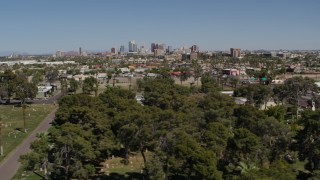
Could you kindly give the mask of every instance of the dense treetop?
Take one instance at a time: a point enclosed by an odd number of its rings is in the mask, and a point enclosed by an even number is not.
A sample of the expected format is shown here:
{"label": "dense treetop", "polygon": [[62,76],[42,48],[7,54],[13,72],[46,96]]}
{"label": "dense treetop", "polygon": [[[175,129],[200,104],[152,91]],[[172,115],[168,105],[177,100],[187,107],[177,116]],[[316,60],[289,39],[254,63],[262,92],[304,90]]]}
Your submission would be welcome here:
{"label": "dense treetop", "polygon": [[[259,110],[256,106],[263,104],[273,91],[262,85],[239,88],[236,93],[252,98],[247,105],[236,105],[232,97],[220,94],[214,84],[215,80],[208,77],[204,80],[203,87],[194,89],[177,85],[168,77],[151,79],[146,78],[138,82],[139,90],[144,94],[143,106],[136,101],[134,92],[116,87],[110,87],[103,93],[95,97],[84,94],[78,94],[64,97],[59,103],[59,109],[53,123],[53,127],[47,135],[41,137],[32,144],[33,151],[25,155],[20,159],[27,165],[27,169],[32,170],[40,166],[46,168],[50,173],[48,177],[54,179],[68,179],[73,178],[84,179],[99,176],[95,167],[99,166],[101,162],[113,155],[123,157],[123,163],[127,163],[131,152],[140,152],[144,159],[144,170],[141,176],[150,179],[303,179],[308,177],[319,178],[320,163],[319,118],[319,111],[305,111],[299,120],[289,124],[285,121],[286,109],[282,106],[277,106],[264,110]],[[145,157],[145,149],[152,152],[152,157]],[[298,163],[306,166],[297,168]]]}

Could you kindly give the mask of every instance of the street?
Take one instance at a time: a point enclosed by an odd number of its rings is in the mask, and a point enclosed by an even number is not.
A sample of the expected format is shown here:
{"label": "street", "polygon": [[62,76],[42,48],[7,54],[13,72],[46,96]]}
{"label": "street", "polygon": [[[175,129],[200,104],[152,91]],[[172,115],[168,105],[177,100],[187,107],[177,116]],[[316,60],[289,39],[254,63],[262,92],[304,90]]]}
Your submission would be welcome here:
{"label": "street", "polygon": [[50,124],[54,119],[57,108],[51,112],[39,125],[30,135],[30,136],[25,139],[22,143],[3,160],[0,165],[0,179],[3,180],[7,180],[11,179],[19,168],[20,166],[20,162],[18,162],[20,156],[28,152],[30,147],[30,143],[34,141],[36,138],[37,133],[46,131],[50,128],[51,124]]}
{"label": "street", "polygon": [[[13,177],[20,166],[20,162],[18,162],[20,156],[26,153],[30,150],[30,143],[34,141],[36,138],[37,133],[46,131],[50,128],[51,124],[50,124],[54,119],[57,108],[51,112],[27,138],[13,151],[0,163],[0,179],[3,180],[9,180]],[[60,93],[58,93],[58,94],[51,98],[47,100],[36,100],[31,103],[40,104],[51,104],[55,103],[57,104],[60,97]]]}

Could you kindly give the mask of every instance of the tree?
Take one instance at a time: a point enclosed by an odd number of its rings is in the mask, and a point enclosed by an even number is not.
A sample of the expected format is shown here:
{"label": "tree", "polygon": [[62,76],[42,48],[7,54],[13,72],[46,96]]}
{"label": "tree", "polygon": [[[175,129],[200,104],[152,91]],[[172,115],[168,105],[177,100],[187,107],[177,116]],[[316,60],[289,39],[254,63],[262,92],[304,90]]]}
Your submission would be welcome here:
{"label": "tree", "polygon": [[41,82],[42,80],[43,82],[43,75],[38,71],[37,70],[34,74],[33,72],[32,83],[37,84]]}
{"label": "tree", "polygon": [[217,92],[210,92],[198,100],[198,106],[202,111],[204,115],[205,122],[204,126],[208,127],[207,126],[207,123],[216,122],[220,122],[228,124],[228,123],[230,119],[229,119],[232,115],[235,105],[234,100],[230,97],[226,95],[223,95]]}
{"label": "tree", "polygon": [[159,69],[159,73],[161,77],[167,79],[165,78],[170,78],[169,71],[170,73],[170,70],[168,62],[166,60],[164,61],[163,61],[162,65]]}
{"label": "tree", "polygon": [[50,85],[58,79],[58,77],[59,73],[57,69],[53,68],[49,68],[46,70],[46,74],[45,76],[50,84]]}
{"label": "tree", "polygon": [[[127,163],[131,153],[141,153],[145,167],[143,176],[150,179],[261,179],[269,177],[283,179],[296,176],[296,171],[290,174],[292,166],[284,161],[292,162],[296,161],[291,143],[296,143],[296,147],[309,163],[308,168],[314,177],[317,177],[318,149],[317,139],[320,135],[317,130],[317,121],[319,113],[308,115],[304,122],[300,124],[298,131],[299,136],[293,139],[294,131],[283,120],[283,113],[282,108],[277,106],[264,111],[250,105],[236,105],[233,98],[222,94],[210,89],[205,93],[190,92],[190,88],[178,85],[170,78],[158,77],[141,79],[137,85],[144,91],[143,105],[137,103],[134,92],[120,87],[109,87],[97,97],[92,97],[85,94],[79,94],[63,97],[59,102],[59,109],[53,122],[53,127],[48,135],[47,141],[50,148],[46,149],[41,145],[37,146],[38,150],[24,159],[29,161],[30,170],[38,167],[45,162],[51,179],[89,179],[102,177],[93,169],[112,155],[123,157]],[[202,79],[208,87],[218,80],[210,76]],[[254,98],[261,98],[259,93],[266,93],[257,87],[254,91]],[[151,152],[151,157],[145,154],[146,149]]]}
{"label": "tree", "polygon": [[60,79],[61,90],[61,94],[63,97],[66,93],[68,89],[68,84],[67,79],[63,78]]}
{"label": "tree", "polygon": [[49,143],[49,137],[47,133],[42,133],[37,135],[37,139],[33,142],[31,143],[30,148],[33,151],[21,156],[19,161],[26,165],[25,168],[26,170],[33,171],[40,169],[43,169],[46,175],[46,173],[49,167],[48,161],[48,154],[49,152],[52,148],[52,144]]}
{"label": "tree", "polygon": [[[244,128],[248,129],[252,133],[253,133],[260,138],[260,144],[264,146],[260,148],[259,158],[260,162],[258,163],[264,164],[264,162],[268,163],[278,159],[285,156],[288,152],[291,141],[293,134],[290,130],[288,125],[278,121],[273,117],[269,117],[264,114],[263,111],[257,109],[249,105],[245,105],[234,109],[234,116],[236,117],[235,122],[235,128]],[[260,149],[264,149],[263,151]]]}
{"label": "tree", "polygon": [[201,77],[201,91],[204,93],[208,93],[210,91],[218,90],[219,88],[219,81],[217,76],[216,78],[212,76],[212,75],[208,73],[204,73]]}
{"label": "tree", "polygon": [[3,156],[3,139],[2,141],[3,136],[2,133],[3,135],[2,130],[2,126],[3,126],[2,122],[2,118],[0,115],[0,156]]}
{"label": "tree", "polygon": [[182,82],[187,80],[191,75],[189,71],[190,71],[189,68],[184,67],[179,69],[180,71],[180,75],[179,76],[181,84],[182,86]]}
{"label": "tree", "polygon": [[285,116],[286,110],[284,106],[280,105],[278,105],[274,106],[268,107],[266,111],[265,111],[268,116],[271,116],[278,120],[280,122],[284,122],[285,118]]}
{"label": "tree", "polygon": [[116,117],[117,124],[114,124],[119,127],[116,133],[116,134],[120,141],[124,146],[125,150],[125,158],[128,162],[128,155],[131,150],[136,151],[140,151],[141,154],[145,164],[146,162],[146,157],[144,153],[145,149],[150,146],[149,143],[151,142],[152,138],[152,134],[151,119],[150,114],[149,116],[147,112],[141,111],[143,110],[139,108],[137,108],[141,106],[139,104],[135,109],[136,112],[132,112],[131,108],[128,112],[122,112],[124,113],[120,117]]}
{"label": "tree", "polygon": [[228,143],[228,139],[231,137],[231,133],[226,126],[219,122],[208,123],[208,129],[204,132],[203,137],[206,148],[213,151],[219,159],[223,157]]}
{"label": "tree", "polygon": [[21,77],[17,77],[16,82],[17,83],[15,88],[16,96],[17,97],[20,99],[22,107],[23,113],[24,128],[24,132],[26,132],[26,112],[25,114],[26,106],[26,99],[28,98],[32,99],[37,96],[36,95],[38,91],[38,90],[37,86],[33,83],[29,83],[26,78]]}
{"label": "tree", "polygon": [[83,94],[77,94],[70,96],[66,96],[59,101],[59,110],[57,111],[55,120],[53,124],[58,127],[68,122],[75,124],[77,124],[83,128],[88,131],[92,131],[96,135],[98,139],[101,139],[99,146],[96,150],[100,149],[103,144],[107,142],[107,138],[111,137],[110,133],[111,131],[111,123],[109,120],[109,116],[106,117],[103,113],[107,113],[105,104],[97,97],[93,97]]}
{"label": "tree", "polygon": [[111,71],[107,71],[107,83],[109,84],[110,79],[111,81],[112,76],[112,72]]}
{"label": "tree", "polygon": [[263,103],[265,106],[265,110],[266,108],[266,104],[272,94],[272,91],[270,87],[268,86],[257,84],[253,84],[248,86],[243,86],[239,88],[234,91],[234,96],[237,97],[246,97],[248,101],[246,102],[253,105],[256,107],[260,107]]}
{"label": "tree", "polygon": [[112,109],[119,113],[124,111],[126,110],[136,103],[137,103],[135,99],[135,93],[132,91],[127,90],[116,87],[108,87],[104,92],[99,95],[99,98],[107,107]]}
{"label": "tree", "polygon": [[141,86],[144,86],[144,99],[143,103],[150,106],[154,106],[158,107],[162,109],[168,109],[170,108],[174,110],[180,110],[184,108],[184,106],[188,104],[188,100],[191,101],[184,96],[186,96],[190,94],[190,89],[186,87],[174,84],[174,80],[166,78],[156,78],[154,79],[143,79],[146,81],[142,82],[141,81]]}
{"label": "tree", "polygon": [[10,103],[10,100],[14,93],[15,93],[16,79],[16,74],[15,74],[10,70],[5,70],[5,72],[0,74],[1,88],[2,92],[1,97],[8,97],[7,102]]}
{"label": "tree", "polygon": [[298,100],[301,96],[302,95],[306,95],[308,91],[309,92],[317,93],[319,89],[318,88],[315,84],[313,79],[306,77],[304,78],[300,76],[299,77],[295,77],[287,79],[284,83],[283,85],[275,86],[274,90],[273,90],[276,97],[280,100],[286,100],[286,102],[287,102],[294,105],[297,104]]}
{"label": "tree", "polygon": [[198,82],[200,77],[201,77],[202,73],[202,69],[200,65],[198,64],[200,63],[194,62],[193,63],[193,69],[194,75],[193,74],[194,78],[194,79],[197,83],[197,87],[198,86]]}
{"label": "tree", "polygon": [[149,147],[150,147],[149,143],[152,139],[151,124],[151,119],[150,113],[148,108],[145,108],[136,102],[135,95],[132,91],[118,88],[108,88],[100,97],[105,104],[109,107],[120,113],[114,116],[114,120],[112,124],[112,128],[115,135],[124,148],[126,163],[129,159],[129,153],[132,151],[140,151],[145,163],[146,162],[146,158],[144,154],[144,150]]}
{"label": "tree", "polygon": [[242,174],[241,177],[243,179],[276,179],[287,180],[298,179],[297,176],[298,172],[297,172],[286,162],[282,160],[277,160],[271,164],[270,168],[262,168],[258,169],[257,167],[253,168],[249,166],[249,168],[246,164],[247,167],[245,168],[246,172],[247,173]]}
{"label": "tree", "polygon": [[230,84],[235,88],[237,88],[237,84],[239,83],[239,78],[234,76],[231,76],[230,79]]}
{"label": "tree", "polygon": [[301,77],[294,77],[286,80],[283,85],[276,86],[273,90],[274,93],[278,100],[285,101],[290,104],[295,105],[296,111],[296,119],[298,119],[299,115],[299,99],[300,99],[302,95],[306,95],[308,92],[312,92],[312,94],[318,93],[319,89],[314,82],[314,80],[310,78],[306,77],[304,78],[300,76]]}
{"label": "tree", "polygon": [[50,142],[54,143],[54,148],[49,153],[50,157],[50,163],[52,163],[53,167],[51,178],[56,179],[66,179],[75,178],[86,179],[95,173],[95,167],[99,165],[100,162],[111,156],[111,151],[118,148],[115,138],[111,130],[111,122],[108,115],[104,114],[106,111],[105,107],[98,97],[92,97],[82,94],[78,94],[64,97],[59,103],[59,109],[56,114],[56,117],[53,123],[54,128],[50,136]]}
{"label": "tree", "polygon": [[67,123],[62,125],[59,129],[53,131],[51,137],[54,144],[51,163],[53,163],[53,172],[51,172],[51,177],[55,179],[85,178],[88,178],[95,173],[94,163],[90,163],[96,159],[95,151],[90,141],[93,138],[91,132],[82,129],[76,124]]}
{"label": "tree", "polygon": [[121,70],[117,68],[115,68],[113,76],[113,88],[115,85],[116,77],[118,77],[121,72]]}
{"label": "tree", "polygon": [[234,131],[234,136],[231,140],[229,146],[232,150],[234,150],[238,153],[240,158],[248,158],[251,154],[252,153],[257,150],[260,144],[259,139],[259,137],[258,137],[247,129],[245,128],[239,128]]}
{"label": "tree", "polygon": [[146,163],[145,167],[146,173],[148,177],[148,179],[153,180],[164,179],[165,175],[165,173],[163,171],[163,165],[160,160],[155,154],[151,159],[151,160]]}
{"label": "tree", "polygon": [[302,113],[302,116],[299,122],[303,127],[303,129],[299,130],[296,138],[297,140],[297,147],[299,151],[299,155],[302,160],[308,159],[308,162],[306,166],[306,169],[312,171],[310,172],[315,172],[320,169],[320,133],[319,128],[320,130],[320,111],[306,111]]}
{"label": "tree", "polygon": [[164,171],[168,177],[168,170],[173,174],[173,179],[176,175],[176,178],[197,179],[222,179],[222,175],[220,171],[217,170],[216,163],[217,161],[215,155],[211,151],[207,150],[199,145],[192,137],[184,132],[178,130],[173,132],[171,137],[167,143],[167,149],[165,150],[168,160],[166,165],[169,169]]}
{"label": "tree", "polygon": [[73,78],[71,78],[69,82],[69,92],[75,93],[79,87],[79,82],[77,81]]}
{"label": "tree", "polygon": [[94,91],[96,96],[97,96],[98,86],[98,82],[96,78],[92,77],[90,77],[86,78],[83,82],[83,86],[82,87],[83,93],[88,94],[89,94],[93,91]]}

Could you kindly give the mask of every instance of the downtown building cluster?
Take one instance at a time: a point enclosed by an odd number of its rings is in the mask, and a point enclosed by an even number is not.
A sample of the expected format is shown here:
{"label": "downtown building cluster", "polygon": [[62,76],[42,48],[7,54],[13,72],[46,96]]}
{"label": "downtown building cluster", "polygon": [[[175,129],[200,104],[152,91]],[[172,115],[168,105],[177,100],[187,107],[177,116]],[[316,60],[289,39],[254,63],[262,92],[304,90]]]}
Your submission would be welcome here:
{"label": "downtown building cluster", "polygon": [[144,42],[142,42],[140,46],[133,40],[128,42],[128,46],[127,49],[125,45],[121,45],[118,49],[116,47],[112,47],[110,52],[113,54],[141,54],[148,55],[161,56],[174,53],[175,52],[180,51],[183,53],[197,53],[199,52],[199,48],[197,45],[193,45],[190,47],[183,47],[174,49],[173,46],[167,45],[164,43],[151,43],[149,47],[146,46]]}

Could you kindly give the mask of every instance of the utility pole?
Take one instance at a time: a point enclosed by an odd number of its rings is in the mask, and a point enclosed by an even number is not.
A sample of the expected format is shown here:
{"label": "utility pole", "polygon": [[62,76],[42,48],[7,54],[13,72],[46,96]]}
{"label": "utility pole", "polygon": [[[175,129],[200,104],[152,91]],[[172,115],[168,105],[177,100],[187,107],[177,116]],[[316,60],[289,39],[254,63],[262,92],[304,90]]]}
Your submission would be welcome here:
{"label": "utility pole", "polygon": [[27,133],[26,124],[26,106],[23,102],[22,108],[23,112],[23,120],[24,132]]}
{"label": "utility pole", "polygon": [[302,96],[302,89],[301,92],[298,88],[296,94],[297,92],[296,96],[297,100],[296,109],[297,107],[296,114],[296,120],[298,120],[299,116],[299,106],[300,102],[299,99],[301,94]]}
{"label": "utility pole", "polygon": [[298,120],[299,114],[299,98],[298,89],[297,91],[297,105],[296,109],[297,107],[296,114],[296,120]]}
{"label": "utility pole", "polygon": [[3,156],[3,152],[2,139],[2,119],[0,116],[0,156]]}

